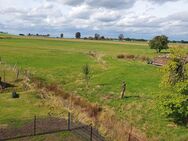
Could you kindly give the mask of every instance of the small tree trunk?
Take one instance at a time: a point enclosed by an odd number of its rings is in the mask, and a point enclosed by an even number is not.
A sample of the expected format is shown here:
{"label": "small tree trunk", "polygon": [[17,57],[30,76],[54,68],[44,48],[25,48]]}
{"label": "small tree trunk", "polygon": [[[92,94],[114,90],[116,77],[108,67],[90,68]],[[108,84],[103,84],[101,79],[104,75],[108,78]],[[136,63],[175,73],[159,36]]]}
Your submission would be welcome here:
{"label": "small tree trunk", "polygon": [[17,69],[16,74],[16,80],[18,80],[20,72],[19,69]]}

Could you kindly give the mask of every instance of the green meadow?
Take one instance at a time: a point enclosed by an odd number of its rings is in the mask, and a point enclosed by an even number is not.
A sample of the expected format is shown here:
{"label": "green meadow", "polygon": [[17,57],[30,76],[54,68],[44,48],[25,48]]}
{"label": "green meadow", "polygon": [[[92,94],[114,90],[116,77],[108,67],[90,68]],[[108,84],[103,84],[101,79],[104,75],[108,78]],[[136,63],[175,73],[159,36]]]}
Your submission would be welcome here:
{"label": "green meadow", "polygon": [[[171,141],[184,141],[188,140],[188,129],[183,126],[177,125],[163,115],[163,111],[158,108],[161,96],[167,94],[173,94],[174,92],[169,89],[164,89],[160,87],[160,82],[162,75],[159,67],[147,64],[146,61],[127,59],[118,59],[117,56],[121,54],[138,56],[148,58],[153,58],[157,55],[155,50],[150,50],[147,43],[115,42],[91,41],[64,39],[26,38],[14,38],[9,39],[0,39],[0,56],[3,61],[10,65],[14,66],[15,64],[21,68],[29,70],[36,76],[44,79],[49,83],[58,83],[63,87],[65,91],[70,92],[83,97],[93,103],[97,103],[102,106],[109,106],[116,114],[117,118],[128,122],[146,134],[148,138],[152,140]],[[0,94],[0,111],[1,113],[0,122],[4,124],[8,122],[11,117],[15,119],[26,116],[31,116],[38,113],[43,114],[48,110],[44,107],[38,107],[37,104],[41,102],[33,92],[29,92],[25,95],[23,91],[21,94],[21,99],[17,101],[12,100],[7,93]],[[85,64],[89,65],[91,72],[88,89],[86,88],[86,84],[82,70]],[[126,81],[127,87],[125,99],[120,99],[121,87],[123,81]],[[160,54],[168,52],[168,50]],[[0,75],[3,75],[1,70]],[[186,52],[188,49],[184,48]]]}

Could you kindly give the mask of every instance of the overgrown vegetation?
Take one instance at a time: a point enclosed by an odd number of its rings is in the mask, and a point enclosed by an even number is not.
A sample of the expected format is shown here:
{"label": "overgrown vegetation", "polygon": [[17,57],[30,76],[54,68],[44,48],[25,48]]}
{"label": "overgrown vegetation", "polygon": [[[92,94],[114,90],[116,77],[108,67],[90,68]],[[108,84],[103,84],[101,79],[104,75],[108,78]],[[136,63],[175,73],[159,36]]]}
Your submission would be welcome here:
{"label": "overgrown vegetation", "polygon": [[162,86],[167,86],[172,88],[177,91],[177,94],[165,96],[165,100],[163,101],[164,109],[165,112],[167,116],[173,118],[174,121],[185,125],[188,123],[188,98],[187,94],[188,90],[188,81],[187,58],[187,54],[181,50],[182,49],[176,47],[171,50],[170,59],[168,63],[163,69],[164,76],[163,77],[162,82]]}

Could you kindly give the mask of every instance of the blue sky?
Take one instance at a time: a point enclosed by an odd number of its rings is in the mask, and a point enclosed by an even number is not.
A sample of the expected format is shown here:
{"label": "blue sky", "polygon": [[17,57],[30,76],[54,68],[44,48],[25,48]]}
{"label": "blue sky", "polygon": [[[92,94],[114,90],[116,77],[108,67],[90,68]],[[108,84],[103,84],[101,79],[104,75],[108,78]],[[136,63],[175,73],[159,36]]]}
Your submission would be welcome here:
{"label": "blue sky", "polygon": [[79,31],[82,33],[82,37],[87,36],[92,36],[96,33],[106,36],[111,37],[117,37],[121,33],[123,33],[125,37],[144,38],[149,39],[156,35],[164,34],[168,36],[172,40],[188,40],[188,0],[26,0],[0,0],[0,31],[6,31],[10,33],[17,34],[22,33],[26,34],[30,33],[37,34],[35,33],[45,34],[49,33],[54,36],[59,36],[60,33],[64,33],[64,37],[74,37],[75,32]]}

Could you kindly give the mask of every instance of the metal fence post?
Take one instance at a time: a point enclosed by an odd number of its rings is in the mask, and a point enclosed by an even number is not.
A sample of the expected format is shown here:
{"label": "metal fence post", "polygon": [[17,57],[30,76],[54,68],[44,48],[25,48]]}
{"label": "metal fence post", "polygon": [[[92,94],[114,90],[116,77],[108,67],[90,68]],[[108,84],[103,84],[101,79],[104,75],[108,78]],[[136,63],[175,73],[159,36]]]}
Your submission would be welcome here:
{"label": "metal fence post", "polygon": [[34,137],[36,134],[36,114],[34,117],[34,128],[33,126],[34,132]]}
{"label": "metal fence post", "polygon": [[92,124],[90,127],[90,141],[92,141],[93,129]]}
{"label": "metal fence post", "polygon": [[68,130],[71,130],[71,115],[69,111],[68,114]]}

